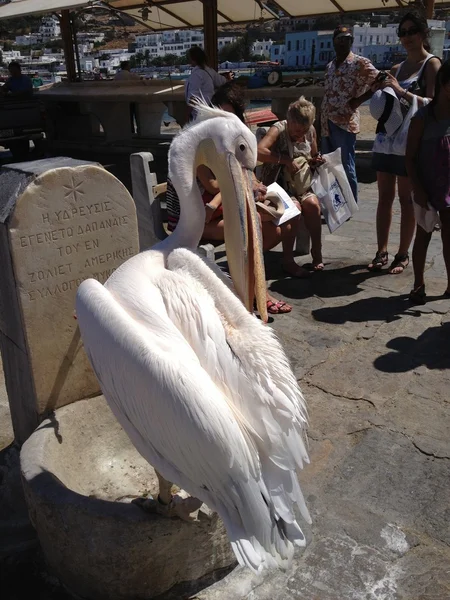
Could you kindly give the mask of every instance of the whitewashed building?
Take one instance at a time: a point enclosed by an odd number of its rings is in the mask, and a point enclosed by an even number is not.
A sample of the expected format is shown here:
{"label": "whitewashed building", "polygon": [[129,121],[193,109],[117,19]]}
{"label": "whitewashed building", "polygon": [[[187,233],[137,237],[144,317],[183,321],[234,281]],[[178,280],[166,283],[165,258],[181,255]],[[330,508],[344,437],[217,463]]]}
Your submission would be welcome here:
{"label": "whitewashed building", "polygon": [[80,56],[80,63],[82,71],[87,72],[91,72],[98,68],[99,68],[99,60],[93,56],[91,55],[82,55],[84,56]]}
{"label": "whitewashed building", "polygon": [[15,43],[16,45],[25,46],[31,46],[40,43],[40,39],[37,33],[33,33],[35,34],[29,34],[16,36],[15,39]]}
{"label": "whitewashed building", "polygon": [[105,37],[105,33],[101,32],[77,32],[77,39],[80,44],[82,43],[85,44],[91,43],[93,44],[97,42],[103,42]]}
{"label": "whitewashed building", "polygon": [[218,50],[220,50],[226,46],[235,42],[238,38],[235,36],[222,36],[218,37]]}
{"label": "whitewashed building", "polygon": [[398,24],[390,24],[386,26],[380,25],[372,28],[369,24],[355,25],[353,28],[353,34],[354,38],[353,51],[357,54],[364,56],[364,48],[371,46],[381,46],[385,48],[385,52],[390,47],[399,44],[398,33]]}
{"label": "whitewashed building", "polygon": [[9,62],[13,61],[17,61],[19,62],[23,60],[20,50],[12,50],[10,51],[2,50],[2,58],[3,62],[7,65]]}
{"label": "whitewashed building", "polygon": [[120,66],[121,62],[130,60],[130,59],[133,54],[124,49],[113,49],[111,50],[99,50],[98,52],[82,57],[88,61],[92,60],[94,65],[93,68],[98,67],[110,74],[115,73]]}
{"label": "whitewashed building", "polygon": [[398,24],[380,25],[372,27],[368,24],[356,25],[353,28],[354,41],[353,48],[353,52],[371,60],[374,65],[381,68],[387,68],[391,66],[395,56],[404,53],[403,47],[400,43],[398,36]]}
{"label": "whitewashed building", "polygon": [[36,32],[24,35],[16,36],[15,41],[16,45],[30,46],[48,42],[49,41],[55,40],[61,37],[61,31],[59,21],[51,16],[49,17],[44,17],[41,22],[38,33]]}
{"label": "whitewashed building", "polygon": [[40,39],[43,43],[60,38],[61,36],[61,31],[58,19],[51,16],[47,16],[42,19],[38,35]]}
{"label": "whitewashed building", "polygon": [[[198,30],[176,30],[159,33],[152,33],[135,36],[136,52],[145,55],[147,50],[151,58],[160,57],[170,54],[174,54],[181,57],[186,55],[186,53],[191,47],[196,46],[204,48],[204,36],[202,31]],[[236,36],[229,36],[225,35],[218,38],[218,50],[236,41]]]}
{"label": "whitewashed building", "polygon": [[269,59],[271,55],[271,48],[274,42],[270,39],[268,40],[263,40],[261,41],[257,40],[253,43],[252,48],[252,53],[255,55],[262,55]]}
{"label": "whitewashed building", "polygon": [[191,47],[196,45],[203,48],[204,44],[204,37],[202,32],[198,30],[176,30],[159,33],[153,33],[135,36],[136,48],[136,52],[144,55],[147,50],[152,58],[163,56],[167,54],[174,54],[178,56],[184,56]]}

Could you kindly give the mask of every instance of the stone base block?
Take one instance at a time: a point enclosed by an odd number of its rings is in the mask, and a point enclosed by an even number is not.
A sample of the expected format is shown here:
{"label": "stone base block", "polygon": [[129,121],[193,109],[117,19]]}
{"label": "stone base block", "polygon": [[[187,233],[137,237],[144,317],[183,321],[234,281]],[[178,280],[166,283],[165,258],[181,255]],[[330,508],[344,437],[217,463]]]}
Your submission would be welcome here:
{"label": "stone base block", "polygon": [[199,509],[197,522],[190,523],[146,513],[131,502],[133,498],[156,493],[157,480],[154,470],[136,451],[110,411],[104,398],[100,396],[58,409],[53,417],[43,422],[23,446],[21,454],[21,465],[26,497],[31,518],[47,561],[53,572],[70,591],[83,598],[99,600],[120,600],[153,598],[182,583],[197,580],[214,571],[233,564],[235,560],[222,521],[204,505]]}

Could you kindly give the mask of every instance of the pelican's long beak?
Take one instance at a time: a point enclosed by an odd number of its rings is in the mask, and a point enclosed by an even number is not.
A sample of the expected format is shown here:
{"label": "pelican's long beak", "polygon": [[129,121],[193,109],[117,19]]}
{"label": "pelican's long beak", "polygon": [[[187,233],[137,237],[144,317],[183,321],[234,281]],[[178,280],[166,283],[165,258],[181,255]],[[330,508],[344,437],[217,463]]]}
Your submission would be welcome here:
{"label": "pelican's long beak", "polygon": [[255,300],[258,311],[263,321],[267,322],[266,288],[261,227],[254,198],[252,180],[252,171],[242,167],[234,155],[230,153],[227,157],[225,165],[216,174],[222,194],[222,202],[224,214],[224,229],[227,258],[231,277],[236,291],[245,306],[249,311],[253,313]]}

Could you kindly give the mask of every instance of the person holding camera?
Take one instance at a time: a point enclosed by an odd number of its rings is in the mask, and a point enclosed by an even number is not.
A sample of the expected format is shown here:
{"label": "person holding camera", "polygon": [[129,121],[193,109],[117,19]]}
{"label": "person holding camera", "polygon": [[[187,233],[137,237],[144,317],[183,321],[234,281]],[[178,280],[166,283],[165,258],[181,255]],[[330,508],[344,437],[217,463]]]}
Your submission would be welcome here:
{"label": "person holding camera", "polygon": [[[409,263],[409,249],[415,230],[415,220],[412,199],[412,190],[406,167],[404,152],[400,156],[397,149],[395,154],[391,152],[390,137],[387,129],[388,109],[388,94],[384,94],[387,108],[378,123],[376,140],[374,144],[372,166],[377,172],[377,178],[379,195],[376,222],[378,249],[374,258],[367,268],[371,271],[379,271],[389,262],[388,247],[389,234],[392,218],[392,208],[397,186],[401,210],[400,241],[398,251],[388,269],[389,274],[401,274]],[[407,113],[415,95],[419,108],[429,102],[434,96],[436,75],[440,66],[440,59],[428,53],[429,46],[427,41],[428,27],[426,18],[414,13],[406,13],[399,23],[398,36],[407,54],[406,60],[400,64],[393,66],[389,73],[382,74],[372,87],[372,92],[389,87],[389,95],[396,94],[390,100],[391,108],[396,104],[401,107],[403,113]]]}
{"label": "person holding camera", "polygon": [[370,87],[378,76],[378,71],[368,59],[354,54],[351,50],[353,42],[353,30],[341,24],[333,33],[333,41],[336,57],[326,68],[325,81],[325,95],[322,102],[321,117],[322,153],[330,153],[340,147],[342,163],[348,178],[355,199],[357,202],[357,182],[355,164],[355,154],[356,136],[359,131],[360,121],[358,107],[371,97]]}

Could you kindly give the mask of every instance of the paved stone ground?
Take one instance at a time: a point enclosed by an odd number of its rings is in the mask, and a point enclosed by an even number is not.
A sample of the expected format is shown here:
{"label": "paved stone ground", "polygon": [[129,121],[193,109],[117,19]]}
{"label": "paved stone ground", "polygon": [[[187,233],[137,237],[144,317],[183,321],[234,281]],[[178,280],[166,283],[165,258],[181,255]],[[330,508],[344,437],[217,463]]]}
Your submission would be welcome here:
{"label": "paved stone ground", "polygon": [[[439,297],[447,289],[439,235],[434,234],[427,263],[427,291],[431,298],[426,307],[411,307],[406,298],[412,283],[412,269],[401,276],[373,275],[364,270],[376,250],[375,239],[376,184],[362,185],[360,195],[361,211],[333,235],[325,235],[326,270],[307,281],[284,279],[278,269],[279,253],[270,253],[267,264],[273,293],[293,302],[293,313],[274,317],[273,325],[285,345],[309,405],[310,419],[309,435],[311,463],[301,475],[301,481],[313,519],[313,526],[305,528],[309,542],[305,551],[299,551],[289,573],[270,573],[258,578],[239,568],[211,587],[189,597],[201,600],[442,600],[450,598],[450,409],[450,301]],[[390,249],[394,255],[398,241],[399,215],[396,210]],[[42,598],[57,598],[50,580],[41,581]],[[2,439],[8,443],[10,435],[3,426]]]}

